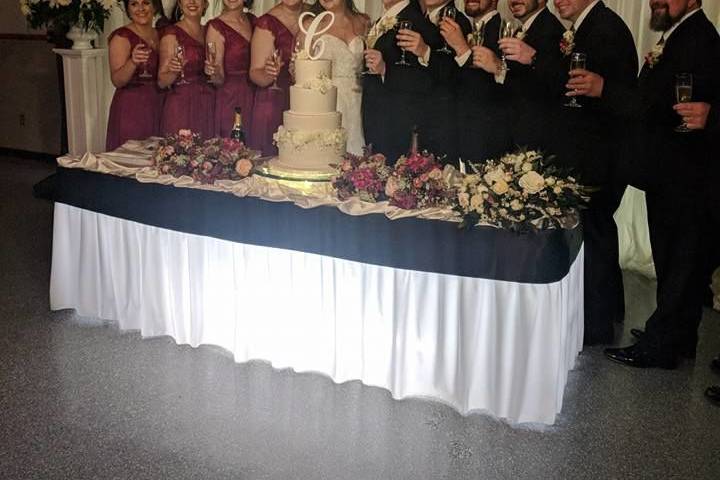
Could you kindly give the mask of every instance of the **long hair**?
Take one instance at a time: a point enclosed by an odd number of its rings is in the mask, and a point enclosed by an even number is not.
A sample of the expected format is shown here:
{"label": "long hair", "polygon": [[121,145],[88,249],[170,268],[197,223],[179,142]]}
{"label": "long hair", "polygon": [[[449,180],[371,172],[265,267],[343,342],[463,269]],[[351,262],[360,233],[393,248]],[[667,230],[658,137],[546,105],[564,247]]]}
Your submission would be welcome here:
{"label": "long hair", "polygon": [[[354,14],[359,14],[361,13],[355,5],[353,0],[344,0],[345,5],[348,10],[349,11]],[[319,0],[316,0],[315,4],[313,4],[309,11],[313,13],[318,14],[325,11]]]}

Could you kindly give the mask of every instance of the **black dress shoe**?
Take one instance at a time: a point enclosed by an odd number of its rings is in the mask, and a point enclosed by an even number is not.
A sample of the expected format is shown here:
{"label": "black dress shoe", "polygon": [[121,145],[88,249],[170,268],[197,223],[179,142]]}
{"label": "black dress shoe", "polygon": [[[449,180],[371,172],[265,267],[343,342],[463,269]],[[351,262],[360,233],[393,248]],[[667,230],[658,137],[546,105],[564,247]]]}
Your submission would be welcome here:
{"label": "black dress shoe", "polygon": [[714,385],[716,386],[711,386],[706,389],[705,392],[705,396],[711,401],[718,405],[720,405],[720,385]]}
{"label": "black dress shoe", "polygon": [[[678,354],[682,357],[688,359],[696,359],[696,346],[687,346],[685,347],[679,347]],[[630,331],[631,336],[638,340],[642,338],[645,333],[644,330],[637,328],[631,328]],[[720,374],[720,362],[717,369]]]}
{"label": "black dress shoe", "polygon": [[711,369],[717,373],[720,373],[720,355],[714,359],[710,362],[710,365]]}
{"label": "black dress shoe", "polygon": [[677,367],[677,363],[674,359],[657,355],[652,355],[652,353],[635,345],[623,348],[608,348],[604,350],[604,355],[611,360],[624,365],[639,368],[651,368],[674,369]]}

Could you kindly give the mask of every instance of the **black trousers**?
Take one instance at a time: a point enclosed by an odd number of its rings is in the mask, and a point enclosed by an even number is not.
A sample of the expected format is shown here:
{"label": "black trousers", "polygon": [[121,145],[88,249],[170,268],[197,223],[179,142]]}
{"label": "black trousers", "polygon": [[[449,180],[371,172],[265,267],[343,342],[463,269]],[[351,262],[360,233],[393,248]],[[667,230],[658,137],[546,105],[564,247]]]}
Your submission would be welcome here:
{"label": "black trousers", "polygon": [[619,264],[618,230],[613,215],[619,205],[625,188],[607,187],[594,194],[589,207],[582,212],[584,248],[584,310],[585,316],[584,343],[587,345],[612,343],[614,338],[614,322],[623,320],[624,312],[624,292],[622,276]]}
{"label": "black trousers", "polygon": [[657,279],[657,307],[646,323],[646,332],[640,344],[655,357],[675,359],[681,351],[694,351],[697,341],[697,330],[702,317],[703,298],[708,289],[712,267],[708,247],[709,220],[703,213],[702,202],[683,201],[680,205],[672,205],[666,200],[648,192],[647,197],[649,232]]}

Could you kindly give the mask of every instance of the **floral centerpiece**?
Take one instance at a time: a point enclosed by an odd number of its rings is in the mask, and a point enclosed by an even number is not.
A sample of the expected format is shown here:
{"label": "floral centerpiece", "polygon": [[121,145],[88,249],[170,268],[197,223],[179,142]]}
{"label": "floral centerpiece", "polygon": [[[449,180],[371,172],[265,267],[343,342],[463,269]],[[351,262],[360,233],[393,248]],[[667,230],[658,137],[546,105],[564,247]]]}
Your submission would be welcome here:
{"label": "floral centerpiece", "polygon": [[556,228],[574,228],[579,221],[578,210],[585,206],[588,200],[588,191],[571,176],[567,175],[559,168],[551,164],[539,151],[519,151],[504,156],[498,160],[490,160],[483,164],[471,164],[473,174],[466,175],[458,189],[456,209],[463,218],[462,225],[469,227],[481,224],[492,225],[518,231],[523,231]]}
{"label": "floral centerpiece", "polygon": [[385,192],[390,201],[391,205],[404,209],[418,209],[432,207],[438,207],[450,205],[455,195],[455,191],[445,181],[443,175],[443,168],[433,155],[426,152],[416,152],[406,156],[400,156],[391,174],[386,183]]}
{"label": "floral centerpiece", "polygon": [[336,192],[339,199],[343,201],[355,196],[365,201],[374,202],[383,199],[386,181],[390,175],[391,169],[386,164],[386,157],[381,154],[372,154],[367,149],[361,157],[349,153],[345,155],[341,163],[336,166],[337,174],[332,180],[332,185]]}
{"label": "floral centerpiece", "polygon": [[160,145],[153,158],[156,168],[160,174],[168,174],[175,177],[188,176],[203,184],[211,184],[218,180],[239,180],[251,175],[257,153],[249,149],[241,142],[233,139],[223,138],[211,138],[203,142],[200,135],[189,130],[184,129],[175,134],[171,135],[160,141]]}
{"label": "floral centerpiece", "polygon": [[93,31],[99,33],[103,31],[105,21],[118,0],[19,0],[20,10],[30,26],[35,29],[47,26],[49,30],[66,32],[73,27],[77,27],[85,31]]}

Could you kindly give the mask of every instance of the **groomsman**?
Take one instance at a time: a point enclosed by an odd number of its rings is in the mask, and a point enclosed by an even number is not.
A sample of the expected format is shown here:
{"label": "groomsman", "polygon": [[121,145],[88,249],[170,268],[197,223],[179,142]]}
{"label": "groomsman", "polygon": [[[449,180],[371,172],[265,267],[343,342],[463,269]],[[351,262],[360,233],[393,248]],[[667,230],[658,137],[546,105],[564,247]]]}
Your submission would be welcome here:
{"label": "groomsman", "polygon": [[[416,48],[429,42],[431,38],[435,38],[435,44],[439,43],[439,35],[435,33],[435,28],[423,14],[416,0],[383,0],[385,11],[379,20],[371,27],[370,38],[374,35],[378,38],[373,47],[365,51],[365,60],[371,74],[364,76],[362,105],[363,125],[366,142],[373,145],[375,151],[386,155],[390,163],[395,162],[399,156],[407,152],[410,145],[411,135],[414,126],[422,128],[426,113],[426,104],[433,90],[433,80],[431,72],[419,63],[418,56],[409,51],[404,55],[408,65],[398,65],[402,56],[402,48],[408,49],[410,42]],[[400,21],[409,21],[412,25],[412,30],[399,30]],[[408,34],[412,34],[412,42],[407,41]]]}
{"label": "groomsman", "polygon": [[[457,136],[459,158],[476,162],[499,157],[512,149],[510,113],[506,107],[507,97],[504,86],[496,81],[494,75],[473,66],[471,46],[458,23],[446,17],[441,23],[440,28],[442,36],[455,53],[455,60],[461,69],[458,75],[456,91],[456,107],[458,126]],[[465,0],[465,13],[472,21],[474,35],[497,56],[501,54],[498,43],[501,24],[501,18],[497,10],[497,0]]]}
{"label": "groomsman", "polygon": [[[719,113],[714,107],[720,102],[720,36],[703,11],[701,0],[650,0],[651,28],[662,33],[660,44],[647,56],[639,78],[639,94],[629,91],[603,91],[604,79],[598,75],[590,75],[585,86],[580,88],[582,94],[601,98],[617,96],[612,104],[624,106],[625,113],[639,115],[641,138],[637,155],[643,155],[642,185],[646,190],[649,229],[657,280],[657,307],[647,322],[645,331],[634,346],[606,349],[605,354],[612,360],[634,367],[674,368],[680,356],[694,356],[697,339],[697,330],[702,314],[702,296],[708,285],[706,241],[710,240],[705,231],[709,224],[710,211],[718,204],[708,204],[713,181],[709,174],[716,165],[717,137],[710,133],[717,128]],[[679,74],[692,74],[692,103],[685,105],[677,104],[676,95]],[[677,132],[676,127],[683,123],[691,132]]]}
{"label": "groomsman", "polygon": [[568,67],[559,47],[565,29],[560,22],[546,7],[546,0],[510,0],[509,5],[513,15],[522,25],[514,38],[500,38],[499,45],[505,56],[506,62],[501,62],[497,55],[486,47],[473,47],[473,64],[491,73],[508,87],[507,99],[512,106],[513,144],[543,150],[548,154],[554,154],[557,144],[563,140],[562,132],[558,131],[549,119],[554,117],[563,101],[564,85],[567,78]]}
{"label": "groomsman", "polygon": [[560,164],[571,167],[582,183],[599,189],[592,197],[589,208],[582,212],[585,259],[585,336],[585,344],[612,343],[614,336],[614,321],[622,321],[624,314],[624,295],[622,277],[619,265],[618,234],[613,215],[619,205],[627,182],[618,178],[616,163],[629,155],[624,149],[624,136],[625,122],[615,112],[622,108],[611,103],[612,93],[604,100],[577,95],[573,90],[584,86],[588,81],[585,77],[589,70],[603,77],[605,92],[615,89],[631,89],[636,87],[638,59],[632,35],[623,20],[600,0],[553,0],[560,17],[573,23],[564,38],[564,53],[568,67],[571,54],[584,54],[587,59],[587,70],[573,70],[568,84],[569,98],[575,97],[580,108],[565,107],[558,111],[559,128],[563,133],[562,141],[555,146]]}

